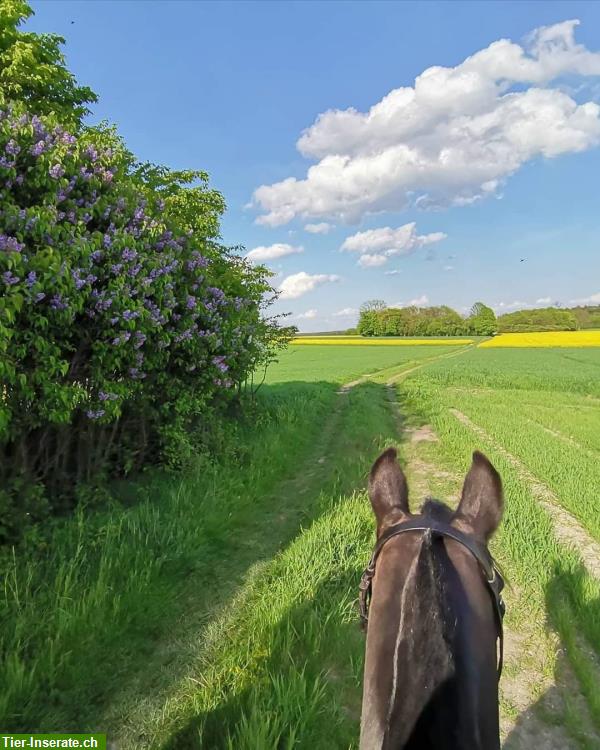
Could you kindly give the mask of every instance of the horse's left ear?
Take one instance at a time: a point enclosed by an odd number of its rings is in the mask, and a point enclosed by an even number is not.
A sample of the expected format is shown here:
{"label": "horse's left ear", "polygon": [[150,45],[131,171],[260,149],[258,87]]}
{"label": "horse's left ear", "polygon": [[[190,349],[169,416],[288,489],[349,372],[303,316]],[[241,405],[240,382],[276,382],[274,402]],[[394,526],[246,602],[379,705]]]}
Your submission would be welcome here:
{"label": "horse's left ear", "polygon": [[408,494],[407,480],[396,459],[397,453],[395,448],[389,448],[376,460],[370,472],[368,486],[371,503],[377,522],[378,533],[384,524],[400,522],[409,515]]}
{"label": "horse's left ear", "polygon": [[453,519],[453,524],[473,534],[487,542],[499,525],[503,511],[503,494],[501,478],[489,460],[480,451],[475,451],[470,469],[466,476],[459,505]]}

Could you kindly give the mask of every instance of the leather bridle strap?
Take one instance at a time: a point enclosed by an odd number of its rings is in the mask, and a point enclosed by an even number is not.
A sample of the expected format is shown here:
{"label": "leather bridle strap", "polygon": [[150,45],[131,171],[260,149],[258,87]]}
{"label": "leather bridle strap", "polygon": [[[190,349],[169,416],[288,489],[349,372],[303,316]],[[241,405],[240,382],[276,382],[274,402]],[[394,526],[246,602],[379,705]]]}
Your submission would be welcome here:
{"label": "leather bridle strap", "polygon": [[414,531],[428,531],[436,535],[453,539],[466,548],[478,561],[493,599],[499,640],[498,649],[498,679],[500,679],[503,665],[503,629],[502,624],[505,608],[501,593],[504,586],[504,580],[486,546],[464,533],[448,524],[432,518],[417,518],[390,526],[378,539],[370,560],[362,575],[359,587],[359,601],[361,620],[365,628],[368,622],[368,613],[373,579],[375,572],[376,561],[382,549],[390,539],[403,533]]}

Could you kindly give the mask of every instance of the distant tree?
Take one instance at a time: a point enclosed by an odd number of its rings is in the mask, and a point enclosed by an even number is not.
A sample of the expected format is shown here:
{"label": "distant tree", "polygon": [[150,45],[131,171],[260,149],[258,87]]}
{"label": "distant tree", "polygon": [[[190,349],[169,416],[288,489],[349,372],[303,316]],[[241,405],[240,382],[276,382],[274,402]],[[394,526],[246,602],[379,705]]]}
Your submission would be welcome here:
{"label": "distant tree", "polygon": [[376,299],[371,299],[373,300],[368,300],[361,304],[360,309],[359,307],[360,313],[374,311],[378,312],[387,309],[387,304],[384,300]]}
{"label": "distant tree", "polygon": [[468,331],[473,334],[487,336],[492,335],[497,332],[498,328],[496,316],[493,310],[481,302],[476,302],[471,309],[470,314],[467,320]]}
{"label": "distant tree", "polygon": [[531,310],[523,310],[503,315],[498,318],[498,330],[502,332],[522,332],[545,331],[578,330],[578,322],[576,316],[570,310],[551,307]]}

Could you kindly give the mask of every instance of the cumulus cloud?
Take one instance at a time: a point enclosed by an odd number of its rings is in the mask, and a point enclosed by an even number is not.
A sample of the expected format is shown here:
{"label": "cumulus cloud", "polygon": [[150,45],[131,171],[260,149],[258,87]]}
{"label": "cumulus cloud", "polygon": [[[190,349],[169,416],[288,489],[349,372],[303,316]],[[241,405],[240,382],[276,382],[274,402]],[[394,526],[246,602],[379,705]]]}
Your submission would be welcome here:
{"label": "cumulus cloud", "polygon": [[304,272],[301,272],[285,277],[279,286],[281,299],[294,299],[302,296],[307,293],[324,284],[330,282],[335,282],[340,280],[340,276],[329,274],[321,274],[311,275]]}
{"label": "cumulus cloud", "polygon": [[576,299],[570,300],[568,304],[576,306],[585,305],[600,305],[600,291],[587,297]]}
{"label": "cumulus cloud", "polygon": [[317,317],[318,311],[315,309],[310,309],[305,312],[294,316],[298,319],[313,319]]}
{"label": "cumulus cloud", "polygon": [[341,251],[358,252],[362,254],[358,263],[362,267],[383,265],[389,257],[410,254],[420,247],[441,241],[448,236],[441,232],[437,232],[418,236],[415,221],[397,228],[385,227],[359,232],[346,238],[341,247]]}
{"label": "cumulus cloud", "polygon": [[543,305],[547,305],[551,303],[552,299],[551,297],[542,297],[544,298],[539,298],[536,300],[536,304]]}
{"label": "cumulus cloud", "polygon": [[446,265],[445,267],[444,265],[444,271],[448,271],[446,272],[452,271],[454,270],[454,266],[450,265]]}
{"label": "cumulus cloud", "polygon": [[307,232],[315,234],[326,234],[334,228],[334,225],[330,224],[326,222],[321,222],[319,223],[312,223],[306,224],[304,228]]}
{"label": "cumulus cloud", "polygon": [[284,243],[278,243],[268,246],[260,246],[253,249],[247,253],[246,258],[251,261],[260,262],[281,258],[289,255],[302,253],[304,250],[302,246],[294,246]]}
{"label": "cumulus cloud", "polygon": [[335,317],[351,317],[359,315],[359,310],[354,308],[347,307],[340,310],[332,314]]}
{"label": "cumulus cloud", "polygon": [[402,273],[402,271],[398,269],[393,269],[395,270],[388,270],[383,273],[386,275],[397,275]]}
{"label": "cumulus cloud", "polygon": [[521,45],[504,38],[473,54],[455,67],[430,66],[409,86],[394,89],[365,113],[354,109],[325,111],[301,136],[296,146],[303,155],[315,161],[303,179],[291,177],[271,185],[262,185],[254,192],[253,203],[263,212],[256,222],[271,226],[282,225],[297,217],[356,223],[366,215],[418,205],[422,208],[469,204],[498,193],[505,181],[525,163],[539,156],[551,158],[567,153],[584,151],[600,142],[600,106],[592,101],[579,104],[561,87],[560,78],[600,76],[600,55],[575,42],[576,20],[570,20],[533,31]]}
{"label": "cumulus cloud", "polygon": [[386,255],[380,254],[364,254],[360,256],[358,261],[358,265],[362,267],[377,267],[382,265],[386,263],[387,259]]}
{"label": "cumulus cloud", "polygon": [[408,302],[408,306],[422,306],[428,304],[429,300],[428,296],[424,294],[421,296],[411,300]]}

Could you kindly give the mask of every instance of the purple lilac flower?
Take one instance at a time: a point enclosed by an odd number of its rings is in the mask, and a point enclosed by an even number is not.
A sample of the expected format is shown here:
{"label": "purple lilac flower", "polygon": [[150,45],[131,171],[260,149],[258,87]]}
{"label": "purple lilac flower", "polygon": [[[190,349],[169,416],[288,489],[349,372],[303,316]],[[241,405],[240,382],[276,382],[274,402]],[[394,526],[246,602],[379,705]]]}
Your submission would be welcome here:
{"label": "purple lilac flower", "polygon": [[17,184],[18,185],[22,185],[24,181],[24,175],[20,174],[16,176],[15,181]]}
{"label": "purple lilac flower", "polygon": [[141,332],[142,331],[136,331],[135,337],[136,339],[134,346],[137,350],[138,349],[145,344],[144,343],[146,340],[146,334]]}
{"label": "purple lilac flower", "polygon": [[101,409],[94,411],[89,409],[86,413],[87,417],[91,419],[96,419],[100,418],[105,414],[105,410]]}
{"label": "purple lilac flower", "polygon": [[19,277],[13,275],[11,271],[6,271],[3,275],[3,279],[6,285],[8,286],[13,285],[19,282],[20,281]]}
{"label": "purple lilac flower", "polygon": [[42,292],[38,292],[35,296],[35,299],[34,297],[35,302],[39,302],[43,300],[46,296],[46,294]]}
{"label": "purple lilac flower", "polygon": [[44,140],[40,140],[33,146],[30,151],[32,155],[36,157],[41,155],[46,149],[46,144]]}
{"label": "purple lilac flower", "polygon": [[187,309],[194,309],[196,306],[197,302],[196,298],[192,296],[188,296],[186,304]]}
{"label": "purple lilac flower", "polygon": [[105,234],[103,238],[103,243],[104,247],[110,247],[112,243],[112,239],[109,234]]}
{"label": "purple lilac flower", "polygon": [[212,359],[213,364],[222,372],[226,372],[229,368],[225,361],[225,356],[214,356]]}
{"label": "purple lilac flower", "polygon": [[115,264],[111,265],[111,270],[115,275],[119,273],[122,269],[122,264],[120,263]]}
{"label": "purple lilac flower", "polygon": [[101,251],[97,250],[93,252],[92,252],[90,256],[93,262],[98,262],[102,259],[102,255]]}
{"label": "purple lilac flower", "polygon": [[65,174],[65,170],[63,166],[59,164],[56,164],[50,168],[49,173],[52,178],[57,179],[61,178]]}
{"label": "purple lilac flower", "polygon": [[87,146],[84,152],[85,155],[92,160],[96,160],[98,156],[98,154],[95,148],[90,145],[88,146]]}
{"label": "purple lilac flower", "polygon": [[137,256],[137,252],[135,249],[125,248],[123,251],[121,256],[123,261],[127,261],[126,262],[135,260]]}
{"label": "purple lilac flower", "polygon": [[68,304],[62,299],[61,295],[57,294],[52,297],[51,303],[51,307],[56,310],[62,310],[68,308]]}
{"label": "purple lilac flower", "polygon": [[143,379],[146,377],[146,373],[140,372],[138,368],[130,368],[129,372],[130,376],[134,379]]}
{"label": "purple lilac flower", "polygon": [[32,270],[28,274],[26,278],[26,282],[29,287],[33,286],[36,282],[37,278],[36,272]]}
{"label": "purple lilac flower", "polygon": [[[119,320],[119,318],[120,317],[116,316],[110,319],[110,321],[111,325],[115,325]],[[114,345],[116,341],[118,344],[118,341],[121,339],[115,339],[113,342]]]}
{"label": "purple lilac flower", "polygon": [[139,311],[135,311],[125,310],[123,313],[123,318],[128,321],[131,320],[138,318],[140,314]]}
{"label": "purple lilac flower", "polygon": [[25,247],[24,243],[21,243],[14,237],[2,234],[0,234],[0,250],[11,252],[20,252]]}
{"label": "purple lilac flower", "polygon": [[72,271],[72,277],[75,284],[77,290],[80,290],[84,285],[85,287],[85,280],[80,278],[80,269],[76,269]]}
{"label": "purple lilac flower", "polygon": [[15,140],[12,139],[6,144],[5,149],[6,153],[13,156],[17,156],[21,150],[20,147]]}

